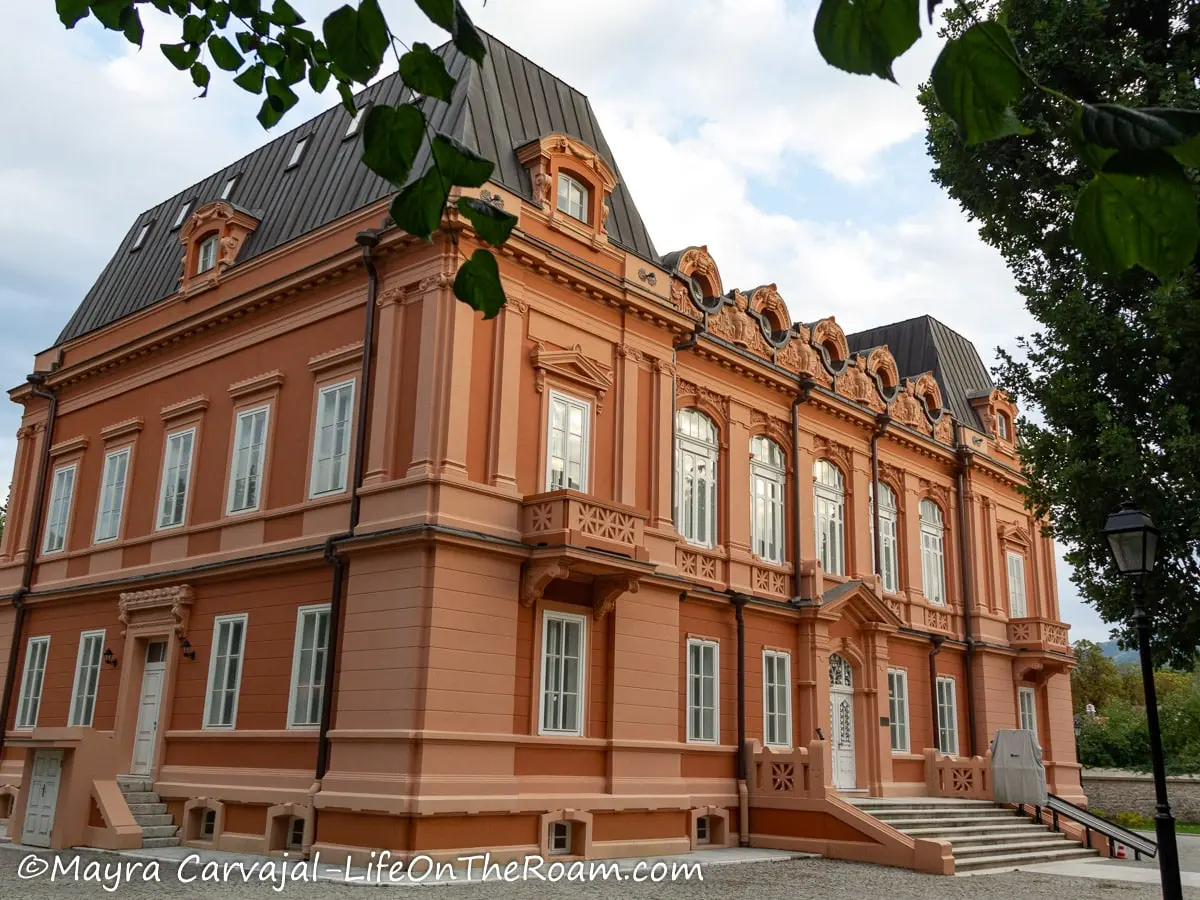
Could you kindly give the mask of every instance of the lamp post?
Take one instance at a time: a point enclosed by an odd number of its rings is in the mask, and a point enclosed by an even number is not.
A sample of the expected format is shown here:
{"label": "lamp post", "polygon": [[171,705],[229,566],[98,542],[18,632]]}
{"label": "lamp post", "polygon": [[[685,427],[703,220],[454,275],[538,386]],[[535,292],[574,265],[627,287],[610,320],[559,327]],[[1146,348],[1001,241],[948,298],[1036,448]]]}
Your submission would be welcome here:
{"label": "lamp post", "polygon": [[1144,579],[1153,569],[1158,533],[1151,518],[1129,502],[1125,502],[1118,511],[1109,516],[1104,529],[1113,558],[1121,575],[1132,578],[1133,617],[1138,636],[1156,799],[1155,823],[1163,900],[1182,900],[1181,879],[1174,821],[1169,808],[1150,639],[1151,625],[1145,607]]}

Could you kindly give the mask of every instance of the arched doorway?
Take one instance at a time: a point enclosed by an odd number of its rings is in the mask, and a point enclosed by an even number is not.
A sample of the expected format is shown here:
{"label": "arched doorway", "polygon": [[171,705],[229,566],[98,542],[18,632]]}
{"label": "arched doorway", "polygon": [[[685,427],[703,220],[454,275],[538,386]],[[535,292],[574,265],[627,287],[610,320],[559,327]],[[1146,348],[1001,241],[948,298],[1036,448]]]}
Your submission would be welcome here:
{"label": "arched doorway", "polygon": [[850,664],[839,654],[831,654],[829,662],[830,694],[830,737],[832,756],[834,786],[840,790],[852,790],[856,788],[856,769],[855,764],[853,674]]}

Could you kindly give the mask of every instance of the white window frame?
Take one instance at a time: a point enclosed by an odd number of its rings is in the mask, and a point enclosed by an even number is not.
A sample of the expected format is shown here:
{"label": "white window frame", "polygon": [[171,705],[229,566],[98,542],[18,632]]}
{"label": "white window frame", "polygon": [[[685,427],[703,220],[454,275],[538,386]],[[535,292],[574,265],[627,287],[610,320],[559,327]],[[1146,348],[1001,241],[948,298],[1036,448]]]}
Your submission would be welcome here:
{"label": "white window frame", "polygon": [[936,680],[936,690],[938,714],[937,729],[937,745],[939,752],[956,757],[959,753],[958,728],[958,713],[956,681],[952,676],[938,676]]}
{"label": "white window frame", "polygon": [[[790,652],[775,650],[763,650],[763,734],[765,746],[790,748],[792,744],[790,669]],[[783,669],[783,684],[774,681],[775,663],[782,659]],[[776,721],[776,740],[770,740],[771,728],[769,722]],[[776,703],[781,696],[783,700],[783,710],[777,709]],[[784,737],[779,739],[781,733]]]}
{"label": "white window frame", "polygon": [[[559,171],[556,187],[556,208],[567,215],[588,225],[588,210],[590,199],[590,187],[572,175]],[[578,203],[578,213],[573,207]],[[573,189],[577,196],[572,194]],[[564,185],[566,189],[564,198]]]}
{"label": "white window frame", "polygon": [[[240,613],[218,616],[214,620],[209,660],[209,669],[205,695],[203,730],[232,730],[236,728],[237,715],[240,696],[240,687],[244,669],[248,632],[248,613]],[[219,689],[223,692],[233,689],[233,699],[229,723],[209,723],[213,710],[215,681],[218,666],[221,629],[228,624],[232,640],[233,626],[238,622],[242,623],[240,648],[238,648],[236,682],[231,689],[227,686]],[[228,682],[228,658],[232,655],[230,646],[227,646],[226,661],[223,674]]]}
{"label": "white window frame", "polygon": [[[719,687],[720,681],[720,671],[719,642],[705,639],[691,638],[687,642],[686,672],[687,676],[687,741],[691,743],[703,743],[718,744],[720,737],[719,717],[720,707]],[[698,689],[702,695],[706,680],[711,682],[711,705],[704,705],[702,696],[697,696]],[[704,658],[707,653],[711,653],[712,673],[710,677],[704,674]],[[701,667],[699,672],[693,668],[693,649],[699,653]],[[696,723],[693,716],[699,713],[699,732],[693,727]]]}
{"label": "white window frame", "polygon": [[[318,497],[344,493],[347,487],[353,437],[353,428],[355,412],[354,405],[357,379],[349,378],[323,387],[318,391],[314,421],[313,448],[310,472],[310,499]],[[325,409],[324,401],[327,396],[348,390],[347,418],[340,423],[343,429],[343,453],[322,458],[322,434],[328,428],[336,429],[339,424],[338,420],[328,424],[323,421]],[[338,476],[331,486],[322,488],[320,484],[321,466],[326,463],[336,469],[341,468],[333,473]],[[336,417],[337,404],[335,399],[334,412]]]}
{"label": "white window frame", "polygon": [[[120,534],[132,456],[130,447],[126,447],[106,453],[102,471],[93,541],[98,544],[117,540]],[[124,458],[124,467],[119,484],[116,482],[114,473],[109,469],[116,469],[122,457]],[[108,528],[102,531],[107,522]]]}
{"label": "white window frame", "polygon": [[[845,514],[845,474],[830,460],[820,459],[814,463],[814,522],[818,554],[824,573],[845,575],[846,545]],[[817,475],[818,467],[827,466],[836,473],[840,481],[839,486],[823,483]]]}
{"label": "white window frame", "polygon": [[342,138],[347,139],[358,134],[362,127],[372,105],[369,101],[357,109],[348,126]]}
{"label": "white window frame", "polygon": [[[299,607],[297,615],[289,693],[288,729],[307,729],[319,727],[322,708],[325,702],[325,676],[331,632],[330,614],[332,606],[327,603]],[[300,688],[302,645],[305,621],[309,617],[316,617],[317,625],[314,629],[314,641],[318,633],[321,613],[325,615],[325,640],[319,651],[315,643],[312,652],[313,658],[310,662],[309,680],[306,686],[310,699],[314,690],[319,690],[321,699],[315,721],[298,721],[299,706],[298,699]],[[318,654],[320,659],[320,671],[315,667]]]}
{"label": "white window frame", "polygon": [[[56,467],[52,476],[51,491],[42,549],[43,554],[61,552],[66,546],[69,535],[74,489],[77,473],[77,462]],[[56,523],[62,540],[52,545],[51,537],[55,532]],[[57,513],[61,509],[61,516]],[[66,487],[61,486],[66,482]]]}
{"label": "white window frame", "polygon": [[[15,730],[33,730],[36,726],[40,710],[50,643],[50,635],[30,637],[27,643],[17,712],[15,722]],[[35,646],[38,650],[36,657],[38,665],[35,673]],[[29,714],[32,703],[32,715]]]}
{"label": "white window frame", "polygon": [[176,218],[171,227],[172,231],[179,229],[186,220],[193,204],[193,200],[189,199],[184,201],[179,210]]}
{"label": "white window frame", "polygon": [[[921,545],[922,575],[922,586],[925,597],[930,603],[943,606],[947,604],[946,583],[944,513],[934,501],[927,498],[921,501],[919,509]],[[929,519],[925,514],[927,510],[935,510],[937,515],[936,521]]]}
{"label": "white window frame", "polygon": [[[785,556],[785,526],[786,466],[782,447],[768,436],[757,435],[751,438],[751,516],[752,546],[755,554],[764,561],[777,564],[783,563]],[[777,455],[777,463],[770,458]]]}
{"label": "white window frame", "polygon": [[571,853],[572,846],[572,827],[573,823],[569,820],[557,820],[549,824],[549,832],[547,836],[547,850],[550,855],[567,855]]}
{"label": "white window frame", "polygon": [[889,716],[891,749],[893,753],[909,753],[910,747],[908,681],[906,668],[888,668],[888,677]]}
{"label": "white window frame", "polygon": [[875,500],[873,483],[871,490],[871,516],[869,527],[871,542],[872,568],[879,570],[883,591],[896,594],[900,591],[899,574],[898,531],[898,506],[895,493],[887,483],[880,481],[879,486],[881,495],[885,490],[890,498],[890,505],[886,502],[881,502],[878,511],[878,518],[880,526],[879,546],[882,563],[877,566],[875,559]]}
{"label": "white window frame", "polygon": [[[584,616],[552,610],[545,610],[543,616],[541,638],[541,678],[538,695],[539,721],[539,734],[582,736],[586,719],[586,694],[588,667],[587,648],[587,621]],[[573,727],[554,727],[546,722],[546,712],[550,658],[548,639],[550,621],[559,621],[565,626],[574,625],[579,628],[576,719]],[[561,716],[561,697],[565,692],[559,689],[559,707]],[[564,680],[560,672],[559,685]]]}
{"label": "white window frame", "polygon": [[[163,530],[182,526],[186,521],[188,502],[190,498],[190,484],[197,433],[197,427],[193,426],[167,434],[164,445],[159,501],[156,519],[156,530]],[[183,485],[182,497],[178,498],[178,521],[164,521],[172,482],[171,476],[172,468],[177,472],[181,469],[186,469]],[[190,437],[185,461],[181,450],[173,468],[171,462],[171,449],[177,440],[181,443],[185,437]],[[172,518],[174,518],[176,500],[172,495]]]}
{"label": "white window frame", "polygon": [[997,434],[1000,439],[1005,440],[1009,440],[1010,434],[1010,426],[1008,414],[1002,411],[998,411],[997,416]]}
{"label": "white window frame", "polygon": [[216,267],[220,237],[216,232],[205,237],[198,246],[195,274],[199,275],[208,272]]}
{"label": "white window frame", "polygon": [[[231,515],[257,511],[261,505],[264,481],[267,445],[269,441],[271,408],[270,403],[238,411],[235,419],[226,514]],[[257,458],[257,479],[255,483],[255,496],[253,505],[235,506],[235,499],[237,492],[237,484],[239,477],[248,478],[248,474],[239,476],[242,457],[239,450],[239,438],[244,420],[250,419],[260,413],[263,414],[262,442],[258,445]],[[253,444],[246,448],[245,458],[249,469]]]}
{"label": "white window frame", "polygon": [[[677,411],[675,426],[675,454],[676,476],[675,518],[677,531],[688,543],[703,547],[714,547],[717,543],[718,517],[717,512],[717,488],[720,458],[719,441],[715,424],[702,410],[685,408]],[[685,505],[686,487],[689,480],[695,483],[696,477],[685,472],[685,464],[689,460],[694,474],[698,463],[704,463],[708,474],[702,483],[707,503],[707,515],[702,519],[696,499],[698,494],[693,486],[691,507]],[[692,415],[700,417],[699,422],[711,429],[712,441],[682,433],[680,429],[680,420],[686,420]],[[705,536],[698,537],[702,525]]]}
{"label": "white window frame", "polygon": [[1027,586],[1024,554],[1008,550],[1006,554],[1006,569],[1007,575],[1009,615],[1010,619],[1025,618],[1029,616],[1027,592]]}
{"label": "white window frame", "polygon": [[305,135],[298,138],[294,144],[289,160],[285,168],[285,172],[299,165],[303,158],[311,135]]}
{"label": "white window frame", "polygon": [[143,245],[154,222],[153,219],[142,224],[130,249],[132,251],[139,250]]}
{"label": "white window frame", "polygon": [[229,177],[226,181],[222,189],[219,200],[228,200],[241,177],[241,173],[237,173]]}
{"label": "white window frame", "polygon": [[[571,489],[586,493],[590,490],[589,472],[591,403],[560,391],[551,390],[548,397],[546,432],[546,441],[545,490]],[[569,422],[563,432],[564,452],[562,459],[564,483],[556,486],[553,482],[554,470],[554,461],[557,457],[554,453],[554,420],[556,403],[563,407],[564,416],[568,416],[573,409],[581,414],[582,428],[580,439],[580,449],[581,457],[578,461],[580,475],[578,487],[568,489],[568,467],[575,461],[571,459],[569,443]]]}
{"label": "white window frame", "polygon": [[[93,723],[106,631],[101,629],[81,632],[80,637],[74,679],[72,689],[68,725],[72,727],[91,727]],[[95,651],[87,654],[89,642]],[[78,710],[82,700],[85,709]]]}
{"label": "white window frame", "polygon": [[[1036,739],[1038,735],[1036,694],[1034,687],[1024,686],[1018,686],[1018,719],[1020,728],[1030,730]],[[1028,703],[1028,709],[1025,708]]]}

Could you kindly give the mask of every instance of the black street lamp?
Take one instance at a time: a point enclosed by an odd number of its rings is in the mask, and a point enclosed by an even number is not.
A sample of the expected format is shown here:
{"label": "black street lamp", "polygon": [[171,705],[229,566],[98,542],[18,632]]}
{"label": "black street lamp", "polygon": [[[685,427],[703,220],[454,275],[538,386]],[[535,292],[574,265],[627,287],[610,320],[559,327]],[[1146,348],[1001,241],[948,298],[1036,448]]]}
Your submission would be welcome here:
{"label": "black street lamp", "polygon": [[1113,558],[1121,575],[1132,578],[1133,617],[1138,635],[1156,798],[1155,822],[1163,900],[1182,900],[1181,879],[1174,820],[1169,807],[1150,640],[1151,628],[1149,617],[1144,606],[1144,577],[1152,572],[1159,533],[1150,516],[1142,512],[1130,502],[1125,502],[1118,511],[1109,516],[1104,529]]}

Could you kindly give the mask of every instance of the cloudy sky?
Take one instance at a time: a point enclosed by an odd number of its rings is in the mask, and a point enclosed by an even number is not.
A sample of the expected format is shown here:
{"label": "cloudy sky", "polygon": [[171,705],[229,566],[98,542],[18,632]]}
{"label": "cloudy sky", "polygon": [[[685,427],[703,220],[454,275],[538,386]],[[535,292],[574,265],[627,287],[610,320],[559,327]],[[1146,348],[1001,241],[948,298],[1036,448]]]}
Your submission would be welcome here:
{"label": "cloudy sky", "polygon": [[[707,243],[728,286],[775,282],[798,321],[833,314],[848,332],[928,312],[970,337],[991,366],[996,346],[1010,347],[1033,327],[998,256],[978,240],[974,228],[930,180],[916,90],[938,52],[930,33],[895,67],[900,86],[834,71],[818,57],[810,34],[816,3],[778,0],[570,0],[467,0],[476,23],[588,95],[659,251]],[[23,381],[36,351],[49,347],[137,214],[264,142],[255,100],[216,74],[208,99],[195,99],[196,90],[157,51],[158,42],[178,40],[178,28],[143,6],[148,33],[142,53],[88,20],[69,33],[58,23],[51,0],[12,3],[0,41],[1,107],[9,124],[0,151],[0,379],[6,389]],[[1108,629],[1076,597],[1061,560],[1058,572],[1064,618],[1074,624],[1073,638],[1106,639]],[[410,0],[381,0],[395,31],[409,39],[440,43],[441,35],[423,19]],[[20,408],[0,408],[0,471],[10,473]],[[306,95],[280,126],[292,128],[333,101]],[[318,27],[334,0],[291,0]]]}

